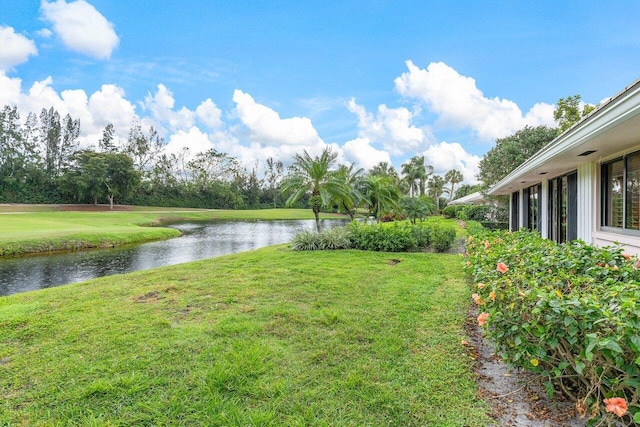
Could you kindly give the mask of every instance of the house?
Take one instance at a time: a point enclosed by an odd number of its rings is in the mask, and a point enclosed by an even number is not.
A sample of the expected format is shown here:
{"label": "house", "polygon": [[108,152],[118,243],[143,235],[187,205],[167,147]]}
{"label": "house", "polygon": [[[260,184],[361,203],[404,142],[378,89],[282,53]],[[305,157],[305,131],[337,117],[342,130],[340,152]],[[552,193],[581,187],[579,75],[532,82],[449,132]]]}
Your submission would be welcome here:
{"label": "house", "polygon": [[621,92],[600,105],[597,109],[567,130],[490,189],[489,195],[510,195],[510,228],[514,230],[525,228],[536,230],[544,237],[560,242],[580,239],[588,243],[602,246],[620,243],[628,254],[640,254],[640,78]]}

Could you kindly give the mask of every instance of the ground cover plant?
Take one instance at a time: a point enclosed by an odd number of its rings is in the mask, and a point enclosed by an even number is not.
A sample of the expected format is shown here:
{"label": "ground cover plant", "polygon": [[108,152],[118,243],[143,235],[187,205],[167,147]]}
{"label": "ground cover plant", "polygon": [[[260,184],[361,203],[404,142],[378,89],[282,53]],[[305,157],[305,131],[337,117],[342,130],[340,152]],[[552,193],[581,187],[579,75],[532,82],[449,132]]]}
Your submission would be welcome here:
{"label": "ground cover plant", "polygon": [[[50,207],[51,211],[41,211],[39,207],[30,207],[26,205],[11,205],[12,209],[20,210],[21,213],[3,213],[0,219],[0,256],[59,250],[72,250],[97,247],[110,247],[123,244],[175,237],[181,233],[177,230],[158,226],[164,223],[180,220],[195,220],[230,219],[253,220],[305,219],[314,219],[313,214],[303,209],[230,210],[214,210],[147,208],[137,207],[130,211],[96,212],[61,211],[67,207],[62,206]],[[346,216],[335,214],[322,214],[322,218],[343,218]]]}
{"label": "ground cover plant", "polygon": [[457,255],[426,253],[389,253],[350,251],[293,252],[283,245],[209,260],[123,275],[0,298],[0,425],[259,425],[266,426],[375,425],[433,425],[462,426],[490,424],[485,403],[478,399],[471,361],[462,343],[470,293]]}
{"label": "ground cover plant", "polygon": [[545,388],[550,396],[559,390],[572,398],[580,414],[590,417],[590,425],[640,422],[640,272],[638,258],[624,254],[619,247],[598,248],[579,241],[559,245],[532,232],[521,231],[516,233],[494,232],[471,237],[467,245],[469,256],[467,267],[474,281],[474,299],[479,307],[478,321],[488,338],[496,343],[506,362],[539,374],[546,379]]}

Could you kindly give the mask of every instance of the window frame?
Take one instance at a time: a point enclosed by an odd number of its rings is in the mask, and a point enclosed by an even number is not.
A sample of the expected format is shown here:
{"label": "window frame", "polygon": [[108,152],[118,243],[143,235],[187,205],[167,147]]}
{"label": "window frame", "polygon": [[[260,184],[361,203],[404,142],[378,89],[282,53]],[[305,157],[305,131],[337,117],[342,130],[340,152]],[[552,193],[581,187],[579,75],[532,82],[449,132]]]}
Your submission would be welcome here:
{"label": "window frame", "polygon": [[[600,164],[600,229],[606,231],[633,236],[640,236],[640,228],[628,228],[628,196],[629,192],[628,185],[628,170],[629,158],[636,157],[640,157],[640,151],[634,152],[613,158]],[[612,202],[609,195],[609,189],[610,175],[608,170],[609,166],[619,161],[623,161],[621,187],[620,191],[622,199],[621,203],[622,207],[622,217],[621,222],[622,226],[618,226],[607,224]]]}

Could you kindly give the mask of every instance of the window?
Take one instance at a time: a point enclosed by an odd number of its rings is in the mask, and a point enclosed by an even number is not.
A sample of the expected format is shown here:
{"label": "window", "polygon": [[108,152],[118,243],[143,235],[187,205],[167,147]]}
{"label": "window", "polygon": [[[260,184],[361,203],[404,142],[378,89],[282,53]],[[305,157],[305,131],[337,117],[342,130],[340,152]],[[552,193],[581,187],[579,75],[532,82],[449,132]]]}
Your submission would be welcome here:
{"label": "window", "polygon": [[520,193],[516,191],[512,193],[511,198],[511,231],[515,231],[519,230],[519,207]]}
{"label": "window", "polygon": [[623,158],[612,161],[602,165],[602,211],[601,224],[605,226],[635,230],[640,230],[640,153],[634,153]]}
{"label": "window", "polygon": [[540,197],[541,191],[541,184],[524,189],[524,209],[527,214],[525,218],[525,227],[531,230],[540,231],[541,227],[541,219],[540,215],[541,209],[541,201]]}
{"label": "window", "polygon": [[577,239],[577,175],[574,171],[573,173],[556,178],[549,181],[549,212],[550,216],[549,223],[549,235],[551,239],[559,243]]}

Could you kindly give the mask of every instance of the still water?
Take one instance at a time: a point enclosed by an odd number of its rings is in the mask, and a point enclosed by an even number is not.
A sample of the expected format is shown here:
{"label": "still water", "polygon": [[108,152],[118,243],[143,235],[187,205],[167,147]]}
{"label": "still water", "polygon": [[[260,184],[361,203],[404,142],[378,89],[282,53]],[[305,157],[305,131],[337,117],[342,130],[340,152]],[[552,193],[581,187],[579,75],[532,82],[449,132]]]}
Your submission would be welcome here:
{"label": "still water", "polygon": [[[230,221],[221,221],[201,223],[180,223],[169,226],[178,229],[184,234],[177,238],[109,249],[84,251],[10,259],[0,259],[0,296],[23,292],[87,280],[94,278],[198,260],[255,249],[266,246],[289,242],[299,231],[315,229],[315,220],[290,220],[288,221],[254,221],[250,222]],[[323,228],[347,224],[345,220],[325,220],[321,223]]]}

